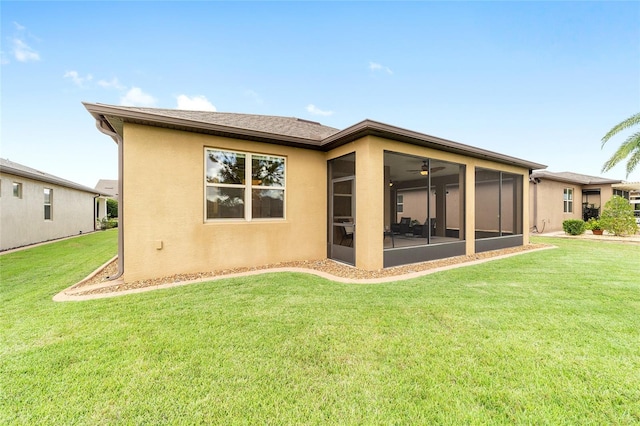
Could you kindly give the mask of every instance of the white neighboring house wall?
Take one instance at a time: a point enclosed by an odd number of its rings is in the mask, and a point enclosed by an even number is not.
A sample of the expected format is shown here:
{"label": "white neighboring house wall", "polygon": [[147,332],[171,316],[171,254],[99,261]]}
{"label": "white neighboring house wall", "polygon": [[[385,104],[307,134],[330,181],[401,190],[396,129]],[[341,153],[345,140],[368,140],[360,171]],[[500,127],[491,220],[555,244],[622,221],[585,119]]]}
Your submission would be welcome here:
{"label": "white neighboring house wall", "polygon": [[112,199],[117,202],[119,197],[118,190],[118,181],[114,180],[100,179],[95,187],[96,192],[103,194],[96,199],[96,218],[98,221],[103,219],[107,217],[108,213],[107,206],[107,200]]}
{"label": "white neighboring house wall", "polygon": [[[0,171],[0,251],[94,231],[96,227],[96,198],[102,195],[93,190],[41,172],[43,180],[28,177],[36,170],[2,160]],[[50,219],[45,219],[45,189],[51,189]],[[21,184],[21,197],[16,197],[13,193],[13,183]]]}

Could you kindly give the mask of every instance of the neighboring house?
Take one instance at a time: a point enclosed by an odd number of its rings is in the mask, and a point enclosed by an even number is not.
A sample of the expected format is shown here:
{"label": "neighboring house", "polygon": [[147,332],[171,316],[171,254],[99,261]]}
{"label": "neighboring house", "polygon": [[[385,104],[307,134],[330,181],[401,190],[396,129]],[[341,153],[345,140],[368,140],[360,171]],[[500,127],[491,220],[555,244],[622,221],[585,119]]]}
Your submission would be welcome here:
{"label": "neighboring house", "polygon": [[95,190],[103,194],[109,195],[107,197],[115,200],[118,201],[119,197],[118,191],[119,189],[118,184],[118,180],[100,179],[96,185]]}
{"label": "neighboring house", "polygon": [[552,172],[544,170],[536,170],[531,174],[529,227],[534,232],[547,232],[562,231],[562,224],[565,219],[578,219],[587,220],[591,217],[599,217],[606,202],[615,194],[630,199],[629,188],[622,181],[568,172]]}
{"label": "neighboring house", "polygon": [[95,190],[102,194],[105,194],[105,197],[101,197],[98,201],[96,209],[96,220],[100,220],[107,217],[107,199],[112,199],[118,202],[118,181],[114,180],[100,179],[96,185]]}
{"label": "neighboring house", "polygon": [[636,222],[640,227],[640,182],[624,182],[622,183],[611,185],[618,195],[624,196],[629,199],[629,201],[633,208]]}
{"label": "neighboring house", "polygon": [[95,217],[96,205],[102,196],[98,191],[8,160],[0,159],[0,251],[41,242],[94,231],[96,224]]}
{"label": "neighboring house", "polygon": [[[369,270],[528,244],[530,170],[546,167],[536,163],[366,119],[343,130],[296,118],[226,113],[129,107],[84,103],[100,130],[118,143],[120,213],[119,271],[127,281],[186,273],[328,258]],[[390,231],[399,217],[398,195],[422,189],[423,197],[413,201],[424,206],[412,217],[432,232],[402,233]]]}

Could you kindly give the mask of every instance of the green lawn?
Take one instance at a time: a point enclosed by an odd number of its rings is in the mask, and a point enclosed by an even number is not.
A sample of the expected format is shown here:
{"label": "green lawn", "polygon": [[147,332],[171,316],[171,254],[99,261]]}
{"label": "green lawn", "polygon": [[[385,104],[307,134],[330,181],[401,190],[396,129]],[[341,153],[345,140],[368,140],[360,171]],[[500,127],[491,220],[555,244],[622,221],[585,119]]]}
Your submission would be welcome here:
{"label": "green lawn", "polygon": [[640,245],[559,239],[537,239],[560,247],[389,284],[345,285],[304,274],[284,273],[231,279],[94,301],[54,303],[51,296],[79,280],[116,253],[116,232],[107,231],[0,256],[0,424],[515,424],[636,424],[640,423]]}

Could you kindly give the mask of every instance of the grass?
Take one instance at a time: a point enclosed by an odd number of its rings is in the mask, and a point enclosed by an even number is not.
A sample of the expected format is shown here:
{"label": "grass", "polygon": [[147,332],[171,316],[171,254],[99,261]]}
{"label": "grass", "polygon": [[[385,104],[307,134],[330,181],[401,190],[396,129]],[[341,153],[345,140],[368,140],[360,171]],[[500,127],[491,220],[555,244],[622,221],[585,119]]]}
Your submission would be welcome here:
{"label": "grass", "polygon": [[0,256],[0,424],[481,424],[638,424],[640,418],[640,284],[637,273],[640,245],[559,239],[539,239],[559,247],[391,284],[343,285],[305,274],[285,273],[230,279],[96,301],[53,303],[51,297],[109,259],[116,251],[115,232],[109,231]]}

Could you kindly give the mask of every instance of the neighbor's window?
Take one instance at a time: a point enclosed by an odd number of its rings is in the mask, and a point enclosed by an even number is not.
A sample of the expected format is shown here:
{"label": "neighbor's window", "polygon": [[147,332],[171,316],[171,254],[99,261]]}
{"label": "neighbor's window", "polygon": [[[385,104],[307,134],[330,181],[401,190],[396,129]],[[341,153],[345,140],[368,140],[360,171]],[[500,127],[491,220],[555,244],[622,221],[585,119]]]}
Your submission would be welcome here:
{"label": "neighbor's window", "polygon": [[629,200],[630,196],[630,195],[629,191],[614,189],[613,191],[613,195],[617,195]]}
{"label": "neighbor's window", "polygon": [[53,190],[49,188],[44,188],[44,219],[47,220],[52,220],[52,198]]}
{"label": "neighbor's window", "polygon": [[281,157],[212,149],[205,149],[206,219],[243,219],[247,220],[269,218],[284,218],[285,168],[285,158]]}
{"label": "neighbor's window", "polygon": [[13,196],[18,198],[22,198],[22,185],[21,183],[13,182]]}
{"label": "neighbor's window", "polygon": [[396,208],[397,213],[403,213],[404,211],[404,198],[402,194],[398,194],[397,197],[397,210]]}
{"label": "neighbor's window", "polygon": [[573,211],[573,189],[571,188],[566,188],[565,187],[563,196],[564,206],[564,213],[572,213]]}

